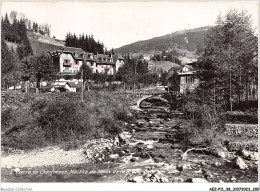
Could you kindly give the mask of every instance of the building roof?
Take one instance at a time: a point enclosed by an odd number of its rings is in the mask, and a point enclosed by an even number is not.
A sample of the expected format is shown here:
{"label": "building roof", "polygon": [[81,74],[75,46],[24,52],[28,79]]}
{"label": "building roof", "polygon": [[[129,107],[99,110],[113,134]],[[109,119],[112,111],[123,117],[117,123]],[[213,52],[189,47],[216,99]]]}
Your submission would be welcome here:
{"label": "building roof", "polygon": [[[81,48],[69,47],[64,47],[60,49],[52,52],[49,52],[49,54],[53,57],[59,56],[60,54],[64,52],[64,53],[68,53],[72,55],[74,59],[80,60],[84,60],[84,59],[92,61],[96,61],[96,59],[93,53],[88,52],[84,52]],[[93,56],[93,58],[90,57]],[[85,59],[84,57],[85,55]]]}
{"label": "building roof", "polygon": [[111,62],[111,56],[110,55],[102,54],[97,54],[97,63],[100,64],[114,64],[112,60]]}
{"label": "building roof", "polygon": [[74,52],[78,52],[80,55],[80,53],[84,53],[84,51],[80,48],[73,47],[69,47],[65,46],[63,51]]}
{"label": "building roof", "polygon": [[67,82],[67,84],[68,84],[72,87],[77,88],[79,86],[73,82]]}
{"label": "building roof", "polygon": [[121,56],[123,55],[117,54],[116,54],[112,56],[114,64],[115,63],[116,63],[117,60],[126,60]]}
{"label": "building roof", "polygon": [[116,64],[114,63],[118,60],[126,60],[121,56],[123,55],[117,54],[112,56],[104,54],[99,54],[95,55],[92,53],[88,52],[84,52],[81,48],[69,47],[64,47],[60,49],[49,53],[52,57],[56,57],[60,55],[62,53],[68,53],[72,55],[74,59],[79,60],[84,60],[84,59],[88,61],[95,61],[99,64],[110,64],[108,65]]}

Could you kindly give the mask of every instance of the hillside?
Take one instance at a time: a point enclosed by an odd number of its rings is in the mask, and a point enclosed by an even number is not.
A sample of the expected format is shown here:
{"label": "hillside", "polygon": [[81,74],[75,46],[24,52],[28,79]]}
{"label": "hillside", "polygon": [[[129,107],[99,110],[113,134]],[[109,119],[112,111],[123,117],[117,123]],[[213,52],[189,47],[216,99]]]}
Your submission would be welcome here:
{"label": "hillside", "polygon": [[[34,33],[27,31],[27,36],[31,44],[31,46],[33,50],[33,54],[36,55],[41,55],[41,54],[49,52],[54,51],[61,48],[61,47],[65,47],[64,42],[61,40],[54,39],[48,36],[42,35],[38,33]],[[15,51],[19,44],[6,41],[7,46],[10,48],[12,47]]]}
{"label": "hillside", "polygon": [[177,64],[169,61],[158,61],[156,62],[152,61],[148,61],[148,68],[150,72],[160,72],[161,70],[164,71],[168,71],[173,67],[177,67],[177,68],[181,66]]}
{"label": "hillside", "polygon": [[44,53],[51,52],[49,51],[54,51],[61,48],[65,46],[63,41],[52,38],[48,36],[42,35],[37,33],[27,32],[27,35],[30,41],[33,51],[34,55],[40,55]]}
{"label": "hillside", "polygon": [[159,51],[169,51],[173,49],[186,50],[190,52],[194,52],[198,49],[197,48],[198,45],[202,45],[207,34],[209,29],[213,27],[210,26],[205,26],[207,27],[202,27],[193,29],[178,31],[171,34],[168,34],[163,36],[157,37],[147,40],[140,41],[127,45],[123,46],[119,48],[115,49],[115,52],[125,54],[130,52],[131,53],[145,52],[150,51],[148,52]]}

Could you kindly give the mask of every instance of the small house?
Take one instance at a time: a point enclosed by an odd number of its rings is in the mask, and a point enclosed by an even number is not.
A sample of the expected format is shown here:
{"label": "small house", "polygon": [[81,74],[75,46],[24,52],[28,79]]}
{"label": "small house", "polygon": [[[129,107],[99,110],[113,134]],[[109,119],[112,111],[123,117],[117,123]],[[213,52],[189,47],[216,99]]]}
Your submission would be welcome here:
{"label": "small house", "polygon": [[168,76],[168,86],[170,90],[178,91],[181,94],[186,94],[187,92],[191,92],[195,90],[197,87],[199,83],[199,79],[198,78],[196,75],[197,71],[195,69],[195,63],[188,63],[179,68],[174,69],[169,71]]}

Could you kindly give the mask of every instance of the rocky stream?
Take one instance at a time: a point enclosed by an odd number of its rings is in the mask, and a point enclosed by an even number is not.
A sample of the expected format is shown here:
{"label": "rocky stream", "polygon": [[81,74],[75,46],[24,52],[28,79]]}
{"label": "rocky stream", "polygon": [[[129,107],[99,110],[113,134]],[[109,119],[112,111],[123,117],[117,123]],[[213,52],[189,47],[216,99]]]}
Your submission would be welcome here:
{"label": "rocky stream", "polygon": [[[235,156],[228,158],[200,151],[191,151],[184,157],[184,153],[187,149],[186,138],[182,131],[185,120],[181,114],[172,112],[166,107],[149,107],[142,110],[138,110],[136,122],[132,124],[126,124],[128,130],[119,135],[115,140],[103,140],[101,145],[90,143],[78,150],[83,156],[82,163],[60,164],[49,165],[48,163],[30,167],[31,166],[4,166],[2,161],[2,182],[163,182],[161,183],[173,182],[257,182],[258,172],[257,173],[258,160],[248,160],[238,157],[234,160]],[[73,159],[75,154],[67,152],[62,153],[62,158]],[[49,152],[50,156],[55,155],[55,149]]]}

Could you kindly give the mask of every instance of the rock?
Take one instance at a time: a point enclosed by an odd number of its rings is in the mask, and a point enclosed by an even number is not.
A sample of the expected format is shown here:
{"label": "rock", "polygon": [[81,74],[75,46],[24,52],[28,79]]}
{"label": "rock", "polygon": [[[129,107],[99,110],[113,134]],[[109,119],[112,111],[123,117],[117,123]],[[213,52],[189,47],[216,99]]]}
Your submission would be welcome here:
{"label": "rock", "polygon": [[239,154],[245,159],[249,160],[258,161],[258,152],[252,152],[244,150],[240,151],[237,153]]}
{"label": "rock", "polygon": [[127,154],[131,153],[130,152],[130,150],[126,149],[123,151]]}
{"label": "rock", "polygon": [[203,161],[201,162],[200,163],[201,166],[205,166],[207,164]]}
{"label": "rock", "polygon": [[188,179],[187,182],[196,183],[208,183],[208,181],[202,178],[190,178],[192,179]]}
{"label": "rock", "polygon": [[119,139],[117,135],[114,139],[113,145],[114,143],[115,146],[119,146],[119,142],[120,144]]}
{"label": "rock", "polygon": [[174,184],[175,183],[179,182],[177,183],[183,183],[184,181],[184,179],[182,178],[174,177],[173,180]]}
{"label": "rock", "polygon": [[202,173],[202,170],[200,169],[196,171],[193,172],[197,174],[199,173]]}
{"label": "rock", "polygon": [[234,182],[235,180],[236,182],[236,179],[233,175],[230,179],[230,181]]}
{"label": "rock", "polygon": [[126,139],[130,139],[131,138],[131,134],[128,132],[125,131],[121,133]]}
{"label": "rock", "polygon": [[165,177],[161,177],[160,180],[161,182],[165,183],[169,182],[168,178]]}
{"label": "rock", "polygon": [[20,170],[19,168],[15,168],[12,170],[13,174],[17,175],[15,174],[17,174],[21,171]]}
{"label": "rock", "polygon": [[220,149],[216,148],[218,149],[210,149],[208,152],[213,155],[217,157],[226,158],[227,154],[226,150],[227,152],[227,149],[225,148]]}
{"label": "rock", "polygon": [[151,177],[150,180],[152,182],[156,182],[157,181],[155,177]]}
{"label": "rock", "polygon": [[149,149],[153,149],[153,145],[150,144],[146,146],[148,150]]}
{"label": "rock", "polygon": [[178,171],[182,171],[190,168],[190,165],[185,163],[182,163],[178,165],[177,168]]}
{"label": "rock", "polygon": [[130,181],[134,182],[139,183],[143,182],[143,177],[141,176],[137,176],[133,177]]}
{"label": "rock", "polygon": [[220,162],[216,162],[215,161],[214,166],[218,167],[222,165]]}
{"label": "rock", "polygon": [[153,159],[155,163],[159,163],[160,162],[159,158],[156,157],[154,158]]}
{"label": "rock", "polygon": [[257,161],[255,162],[254,163],[254,164],[258,165],[258,161]]}
{"label": "rock", "polygon": [[136,162],[137,159],[136,158],[132,158],[131,157],[130,162]]}
{"label": "rock", "polygon": [[154,124],[154,122],[150,120],[149,123],[150,124]]}
{"label": "rock", "polygon": [[219,179],[219,183],[224,183],[224,181],[220,180]]}
{"label": "rock", "polygon": [[144,149],[140,146],[135,146],[136,150],[140,152]]}
{"label": "rock", "polygon": [[259,152],[252,152],[252,154],[250,156],[250,160],[257,161],[258,161],[259,156],[258,153]]}
{"label": "rock", "polygon": [[165,159],[165,156],[161,154],[157,156],[160,157],[158,158]]}
{"label": "rock", "polygon": [[146,153],[141,153],[140,156],[142,158],[149,158],[149,155]]}
{"label": "rock", "polygon": [[127,140],[126,142],[126,138],[124,134],[120,133],[118,136],[118,137],[120,144],[126,144]]}
{"label": "rock", "polygon": [[157,174],[154,174],[154,179],[155,177],[157,182],[158,180],[159,182],[160,178]]}
{"label": "rock", "polygon": [[203,169],[202,172],[205,178],[208,179],[213,178],[213,176],[210,171]]}
{"label": "rock", "polygon": [[148,173],[144,176],[148,178],[152,177],[153,176],[149,173]]}
{"label": "rock", "polygon": [[120,151],[119,155],[120,153],[120,156],[123,156],[127,153],[124,151]]}
{"label": "rock", "polygon": [[234,163],[235,167],[236,167],[243,170],[246,169],[248,169],[248,167],[240,157],[237,157],[234,159]]}
{"label": "rock", "polygon": [[226,157],[226,152],[220,151],[218,151],[216,155],[219,157],[224,158]]}
{"label": "rock", "polygon": [[120,156],[117,154],[110,154],[109,157],[111,160],[114,160],[118,158]]}

